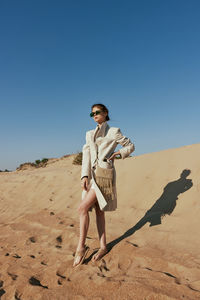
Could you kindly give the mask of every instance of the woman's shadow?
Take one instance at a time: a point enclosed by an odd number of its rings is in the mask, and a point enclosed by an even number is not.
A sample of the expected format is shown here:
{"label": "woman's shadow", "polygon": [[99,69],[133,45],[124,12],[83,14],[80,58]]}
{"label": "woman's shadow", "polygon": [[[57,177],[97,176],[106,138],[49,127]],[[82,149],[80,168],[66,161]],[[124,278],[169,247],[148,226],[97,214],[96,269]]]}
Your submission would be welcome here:
{"label": "woman's shadow", "polygon": [[161,218],[167,214],[169,215],[172,213],[176,206],[176,201],[178,198],[179,194],[183,193],[190,189],[191,188],[193,184],[191,179],[187,179],[187,178],[191,172],[190,170],[186,169],[182,171],[182,172],[179,179],[172,182],[169,182],[164,188],[163,193],[160,197],[155,203],[145,214],[139,221],[139,222],[129,229],[122,235],[116,239],[107,244],[107,248],[109,252],[116,244],[117,244],[124,239],[130,236],[145,225],[148,221],[151,224],[148,226],[153,226],[161,224]]}

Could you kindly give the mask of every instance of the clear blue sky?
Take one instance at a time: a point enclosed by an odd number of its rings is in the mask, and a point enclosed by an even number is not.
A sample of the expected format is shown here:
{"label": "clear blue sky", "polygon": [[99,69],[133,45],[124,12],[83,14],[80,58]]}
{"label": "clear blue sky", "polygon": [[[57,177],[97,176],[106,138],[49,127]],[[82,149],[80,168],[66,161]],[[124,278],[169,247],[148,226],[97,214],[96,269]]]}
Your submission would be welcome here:
{"label": "clear blue sky", "polygon": [[96,127],[96,123],[89,116],[92,104],[100,102],[106,104],[110,111],[110,126],[120,127],[121,131],[135,143],[136,155],[192,144],[200,142],[200,17],[200,0],[194,0],[129,0],[124,1],[112,0],[91,1],[43,0],[0,0],[0,169],[13,170],[22,163],[38,159],[56,157],[81,151],[85,140],[85,132]]}

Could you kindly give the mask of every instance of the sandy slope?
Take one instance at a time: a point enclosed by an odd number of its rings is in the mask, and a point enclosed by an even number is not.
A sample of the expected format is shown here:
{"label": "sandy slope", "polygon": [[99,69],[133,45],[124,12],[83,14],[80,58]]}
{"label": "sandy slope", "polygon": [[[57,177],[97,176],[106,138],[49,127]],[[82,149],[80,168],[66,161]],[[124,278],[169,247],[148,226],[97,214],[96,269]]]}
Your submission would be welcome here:
{"label": "sandy slope", "polygon": [[122,160],[115,160],[117,174],[118,208],[116,212],[106,212],[106,220],[107,240],[110,251],[101,261],[95,264],[90,261],[95,248],[99,246],[94,211],[90,215],[90,226],[87,239],[87,243],[90,247],[85,263],[76,270],[72,268],[73,256],[77,245],[79,230],[79,222],[77,210],[78,204],[81,198],[80,177],[81,166],[72,164],[74,155],[64,158],[51,160],[45,168],[4,173],[0,173],[0,206],[1,210],[0,231],[0,298],[10,300],[15,299],[28,300],[51,299],[55,300],[108,299],[122,300],[129,299],[157,300],[179,299],[200,299],[200,243],[199,239],[200,217],[200,143],[188,146],[129,158]]}

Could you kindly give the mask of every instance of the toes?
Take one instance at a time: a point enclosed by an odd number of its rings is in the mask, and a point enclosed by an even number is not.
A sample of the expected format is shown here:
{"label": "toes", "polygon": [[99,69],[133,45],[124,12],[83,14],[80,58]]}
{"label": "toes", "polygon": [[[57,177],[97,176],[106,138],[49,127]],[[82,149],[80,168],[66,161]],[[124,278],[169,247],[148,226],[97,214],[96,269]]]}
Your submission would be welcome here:
{"label": "toes", "polygon": [[94,256],[93,254],[92,261],[94,261],[98,260],[99,256],[99,254],[95,254]]}
{"label": "toes", "polygon": [[94,255],[92,258],[92,261],[95,261],[96,259],[96,257]]}
{"label": "toes", "polygon": [[73,266],[75,266],[79,264],[81,260],[81,257],[79,256],[77,257],[76,257],[74,261]]}
{"label": "toes", "polygon": [[98,251],[94,256],[93,254],[92,261],[98,261],[99,260],[108,252],[107,249],[103,249],[101,250],[102,249],[98,250]]}

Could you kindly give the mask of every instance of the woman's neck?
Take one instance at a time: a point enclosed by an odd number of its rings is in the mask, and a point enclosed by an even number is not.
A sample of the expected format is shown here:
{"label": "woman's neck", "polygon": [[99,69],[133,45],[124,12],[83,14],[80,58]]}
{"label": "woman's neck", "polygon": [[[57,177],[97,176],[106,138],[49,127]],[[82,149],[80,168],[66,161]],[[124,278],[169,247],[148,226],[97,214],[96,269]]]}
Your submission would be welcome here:
{"label": "woman's neck", "polygon": [[98,123],[98,125],[100,128],[103,124],[104,123],[106,122],[104,120],[102,123]]}

